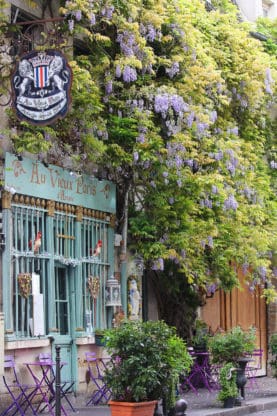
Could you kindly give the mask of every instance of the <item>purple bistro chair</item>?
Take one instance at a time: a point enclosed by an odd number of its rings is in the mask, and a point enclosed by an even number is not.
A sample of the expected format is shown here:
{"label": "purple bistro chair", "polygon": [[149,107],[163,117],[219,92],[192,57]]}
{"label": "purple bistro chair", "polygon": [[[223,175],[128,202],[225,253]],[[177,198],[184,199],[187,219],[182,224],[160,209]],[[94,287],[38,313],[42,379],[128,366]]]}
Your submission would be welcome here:
{"label": "purple bistro chair", "polygon": [[193,359],[193,364],[190,373],[186,376],[185,376],[183,381],[181,385],[181,390],[188,388],[192,390],[194,394],[198,395],[198,387],[204,387],[211,391],[216,388],[216,384],[211,371],[209,360],[209,352],[197,352],[190,350],[189,352]]}
{"label": "purple bistro chair", "polygon": [[[52,359],[51,353],[40,353],[38,357],[39,361],[43,364],[47,364],[51,365],[50,378],[48,376],[47,381],[51,397],[50,401],[53,408],[55,405],[55,365],[56,363]],[[64,398],[73,412],[76,412],[76,410],[73,406],[68,396],[68,394],[72,392],[73,384],[74,386],[74,381],[69,380],[71,381],[61,381],[60,388],[61,395],[61,399],[63,399]],[[65,364],[66,366],[65,362],[61,362],[61,370]]]}
{"label": "purple bistro chair", "polygon": [[248,380],[246,387],[250,388],[251,389],[255,389],[256,387],[257,391],[259,388],[257,380],[257,375],[258,371],[262,368],[263,349],[255,349],[252,354],[249,354],[250,361],[248,363],[246,367],[246,376]]}
{"label": "purple bistro chair", "polygon": [[87,379],[88,384],[91,380],[93,387],[92,395],[88,401],[87,400],[86,406],[91,405],[107,404],[107,403],[111,397],[111,392],[106,385],[103,378],[106,366],[105,359],[97,358],[95,352],[86,352],[85,355],[88,366]]}
{"label": "purple bistro chair", "polygon": [[25,416],[27,408],[30,408],[33,414],[36,415],[36,412],[31,403],[33,397],[35,396],[37,389],[36,385],[32,385],[22,384],[19,379],[16,369],[14,357],[10,355],[6,355],[4,358],[4,373],[3,378],[4,384],[12,400],[11,404],[2,412],[0,416],[13,415],[19,413],[23,416]]}

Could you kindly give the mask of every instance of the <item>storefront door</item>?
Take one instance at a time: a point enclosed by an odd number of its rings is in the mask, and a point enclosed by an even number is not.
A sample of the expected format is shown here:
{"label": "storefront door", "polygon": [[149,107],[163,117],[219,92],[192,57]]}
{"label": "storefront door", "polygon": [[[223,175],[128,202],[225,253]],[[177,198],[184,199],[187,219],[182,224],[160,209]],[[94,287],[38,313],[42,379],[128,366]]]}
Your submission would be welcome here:
{"label": "storefront door", "polygon": [[57,264],[55,266],[55,304],[56,326],[59,332],[57,336],[54,337],[53,348],[54,349],[52,353],[54,357],[56,353],[56,345],[60,346],[60,356],[61,362],[66,363],[62,368],[61,377],[62,381],[71,380],[73,379],[73,370],[72,366],[73,360],[73,340],[72,329],[74,326],[73,318],[74,302],[75,297],[70,295],[74,294],[73,272],[71,267]]}

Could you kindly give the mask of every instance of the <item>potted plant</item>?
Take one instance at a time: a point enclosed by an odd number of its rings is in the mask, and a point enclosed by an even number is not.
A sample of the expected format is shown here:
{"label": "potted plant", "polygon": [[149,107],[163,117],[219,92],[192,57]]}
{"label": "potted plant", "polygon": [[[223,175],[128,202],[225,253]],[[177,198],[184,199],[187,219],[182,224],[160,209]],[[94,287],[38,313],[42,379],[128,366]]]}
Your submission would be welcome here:
{"label": "potted plant", "polygon": [[104,347],[105,345],[105,331],[104,329],[100,329],[96,328],[94,333],[95,337],[95,343],[97,346]]}
{"label": "potted plant", "polygon": [[272,353],[272,358],[270,363],[273,370],[273,376],[277,378],[277,333],[276,333],[272,335],[271,336],[269,344],[271,355]]}
{"label": "potted plant", "polygon": [[209,329],[207,325],[203,320],[197,319],[195,322],[195,327],[192,338],[191,339],[191,345],[195,351],[202,352],[206,352],[208,347],[208,341],[210,336]]}
{"label": "potted plant", "polygon": [[[162,321],[125,321],[117,328],[106,330],[106,347],[112,359],[104,377],[108,387],[112,392],[112,399],[109,403],[112,416],[119,415],[132,415],[142,407],[150,405],[149,416],[153,413],[158,400],[163,399],[169,409],[174,406],[176,398],[176,389],[180,373],[189,371],[192,361],[184,341],[176,335],[175,328],[170,327]],[[126,407],[131,408],[132,412],[126,411]],[[124,410],[119,407],[123,404]]]}
{"label": "potted plant", "polygon": [[208,343],[208,347],[211,354],[212,363],[222,366],[226,364],[229,364],[237,369],[236,374],[236,383],[241,393],[241,397],[237,397],[237,405],[241,405],[241,400],[245,398],[244,389],[247,379],[245,375],[245,370],[247,363],[249,360],[249,355],[254,351],[256,337],[254,328],[251,328],[247,331],[243,331],[241,327],[237,326],[228,331],[219,333],[210,338]]}
{"label": "potted plant", "polygon": [[236,376],[235,372],[236,368],[234,367],[232,363],[226,363],[220,370],[219,377],[219,381],[220,391],[217,397],[219,401],[223,402],[223,408],[230,408],[234,407],[235,402],[238,392],[236,381]]}
{"label": "potted plant", "polygon": [[245,357],[253,352],[255,345],[256,336],[255,334],[255,330],[252,326],[248,331],[244,331],[241,327],[237,326],[237,327],[232,328],[228,331],[215,334],[214,336],[209,338],[208,345],[209,350],[212,356],[212,361],[215,363],[220,364],[229,363],[227,362],[237,363],[241,357]]}

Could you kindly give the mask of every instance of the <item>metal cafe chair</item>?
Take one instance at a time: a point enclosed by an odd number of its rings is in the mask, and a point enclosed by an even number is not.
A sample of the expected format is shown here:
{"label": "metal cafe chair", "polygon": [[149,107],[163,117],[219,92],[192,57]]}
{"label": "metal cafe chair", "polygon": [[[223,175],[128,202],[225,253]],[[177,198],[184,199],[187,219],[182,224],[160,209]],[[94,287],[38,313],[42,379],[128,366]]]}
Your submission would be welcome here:
{"label": "metal cafe chair", "polygon": [[197,352],[190,350],[189,352],[193,359],[193,365],[190,372],[182,381],[181,386],[181,390],[188,388],[192,390],[194,394],[198,395],[198,387],[204,387],[211,391],[217,388],[217,384],[214,379],[213,375],[211,371],[209,360],[209,352]]}
{"label": "metal cafe chair", "polygon": [[92,394],[89,400],[87,401],[86,406],[91,405],[106,404],[111,396],[111,391],[107,387],[103,379],[104,371],[105,373],[106,364],[103,359],[97,358],[95,352],[86,352],[85,355],[88,366],[87,377],[88,375],[87,382],[88,383],[91,381],[93,385],[93,389]]}
{"label": "metal cafe chair", "polygon": [[258,371],[262,368],[263,349],[255,349],[252,354],[249,354],[250,361],[248,363],[246,367],[246,376],[248,380],[246,387],[249,387],[250,389],[259,388],[257,380],[257,375]]}
{"label": "metal cafe chair", "polygon": [[[55,363],[52,359],[51,353],[40,353],[38,357],[40,363],[49,364],[51,365],[51,381],[50,379],[46,380],[48,381],[49,389],[52,394],[51,400],[49,401],[53,402],[55,399]],[[61,399],[64,398],[73,412],[76,412],[76,410],[73,406],[68,396],[68,394],[72,392],[73,384],[74,386],[74,381],[70,380],[68,381],[61,381],[60,389],[61,395]],[[65,362],[61,362],[61,369],[66,364]]]}
{"label": "metal cafe chair", "polygon": [[3,377],[4,384],[9,394],[11,399],[11,403],[1,414],[1,416],[12,415],[19,413],[23,416],[25,416],[27,408],[30,408],[33,414],[36,415],[36,412],[33,407],[31,401],[35,395],[38,388],[34,385],[22,384],[19,379],[16,369],[14,358],[10,355],[6,355],[4,358],[4,367],[5,373]]}

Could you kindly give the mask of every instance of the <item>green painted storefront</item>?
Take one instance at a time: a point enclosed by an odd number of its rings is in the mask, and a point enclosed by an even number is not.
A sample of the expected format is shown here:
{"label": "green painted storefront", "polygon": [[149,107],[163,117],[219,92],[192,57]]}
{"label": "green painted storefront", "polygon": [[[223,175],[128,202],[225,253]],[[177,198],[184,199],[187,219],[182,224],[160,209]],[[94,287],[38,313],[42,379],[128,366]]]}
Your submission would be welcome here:
{"label": "green painted storefront", "polygon": [[[31,348],[46,339],[54,354],[56,344],[61,345],[61,359],[67,362],[65,377],[78,381],[78,345],[90,337],[92,328],[104,328],[111,325],[113,309],[106,305],[106,296],[105,289],[107,281],[114,273],[114,221],[116,205],[114,184],[84,175],[77,175],[53,165],[45,166],[40,162],[24,158],[20,160],[7,152],[5,157],[4,176],[4,184],[2,194],[2,217],[5,246],[2,252],[2,300],[5,319],[5,349],[15,349],[22,341]],[[93,297],[88,289],[88,277],[94,278],[100,284],[96,294]],[[95,250],[99,242],[103,243],[99,251]],[[35,244],[36,236],[40,243],[38,249]],[[28,292],[28,285],[31,280],[31,285]]]}

